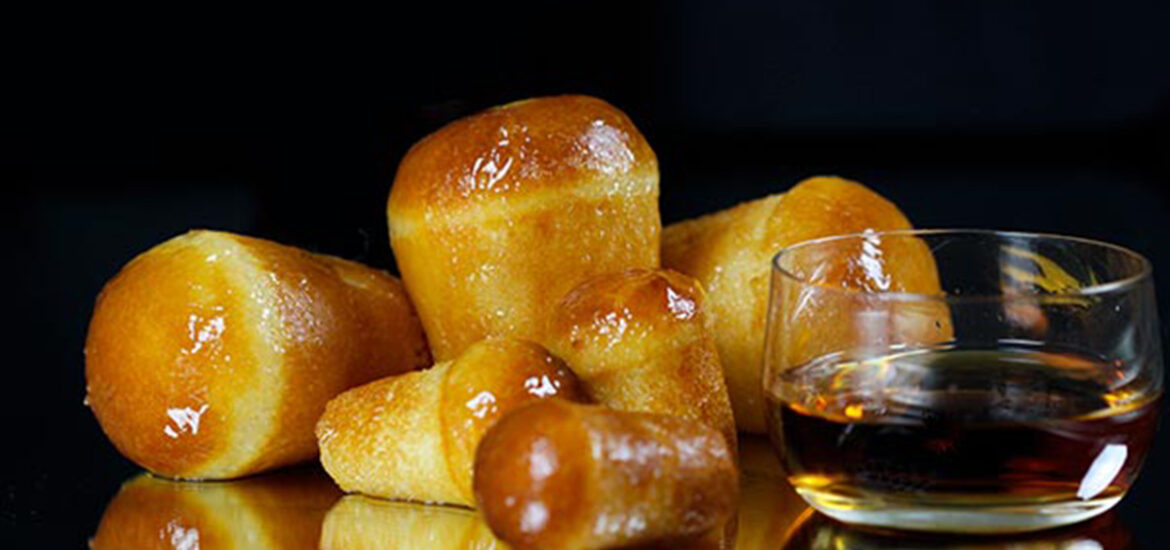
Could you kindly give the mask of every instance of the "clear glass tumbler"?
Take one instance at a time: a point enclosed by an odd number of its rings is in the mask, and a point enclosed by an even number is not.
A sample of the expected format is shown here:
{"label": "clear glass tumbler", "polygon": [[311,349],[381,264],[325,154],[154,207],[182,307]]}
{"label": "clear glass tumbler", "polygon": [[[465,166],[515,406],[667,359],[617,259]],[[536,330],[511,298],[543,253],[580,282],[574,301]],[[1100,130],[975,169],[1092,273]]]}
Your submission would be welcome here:
{"label": "clear glass tumbler", "polygon": [[1101,514],[1119,501],[1133,483],[1152,442],[1162,394],[1162,368],[1155,300],[1149,261],[1130,250],[1100,242],[1061,236],[973,230],[907,230],[838,236],[801,243],[782,250],[774,260],[763,379],[770,434],[795,489],[816,509],[843,522],[905,529],[951,532],[1021,532],[1069,524]]}

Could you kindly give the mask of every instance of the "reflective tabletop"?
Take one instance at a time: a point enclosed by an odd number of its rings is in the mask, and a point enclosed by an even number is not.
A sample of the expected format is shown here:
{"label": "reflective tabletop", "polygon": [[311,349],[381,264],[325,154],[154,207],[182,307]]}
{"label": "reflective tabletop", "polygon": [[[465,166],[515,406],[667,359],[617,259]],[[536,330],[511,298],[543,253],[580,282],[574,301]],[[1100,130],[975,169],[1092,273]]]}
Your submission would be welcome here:
{"label": "reflective tabletop", "polygon": [[[301,549],[429,548],[434,549],[479,549],[506,548],[473,510],[380,500],[357,495],[344,495],[318,467],[306,466],[236,481],[222,482],[176,482],[141,473],[125,481],[106,507],[89,545],[93,550],[151,548],[170,548],[180,550],[232,548]],[[1115,511],[1088,522],[1056,530],[1004,537],[953,537],[855,528],[834,521],[810,509],[789,486],[766,440],[747,438],[741,442],[741,498],[734,533],[721,548],[745,550],[944,548],[949,549],[1033,549],[1106,550],[1135,548],[1134,538]]]}

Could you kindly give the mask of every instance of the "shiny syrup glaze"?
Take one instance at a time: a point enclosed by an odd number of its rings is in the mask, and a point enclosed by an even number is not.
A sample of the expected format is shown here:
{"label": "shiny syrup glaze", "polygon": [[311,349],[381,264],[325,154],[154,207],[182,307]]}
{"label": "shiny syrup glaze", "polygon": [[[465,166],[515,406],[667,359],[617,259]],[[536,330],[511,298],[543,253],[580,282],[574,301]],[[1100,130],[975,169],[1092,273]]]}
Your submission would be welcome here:
{"label": "shiny syrup glaze", "polygon": [[693,279],[672,271],[643,269],[631,269],[589,279],[571,290],[561,300],[552,316],[546,337],[555,352],[575,362],[579,373],[588,377],[599,375],[608,370],[607,352],[639,346],[638,342],[661,333],[657,340],[668,341],[678,339],[680,329],[698,314],[704,297],[701,289]]}
{"label": "shiny syrup glaze", "polygon": [[703,422],[721,431],[730,446],[735,447],[736,437],[734,419],[713,335],[704,312],[705,294],[696,281],[682,274],[668,270],[631,269],[590,279],[567,294],[554,313],[546,339],[552,350],[572,365],[590,393],[598,402],[618,410],[672,414]]}
{"label": "shiny syrup glaze", "polygon": [[266,389],[281,388],[273,408],[258,408],[258,414],[271,414],[273,426],[269,437],[248,469],[252,471],[311,460],[319,453],[313,430],[328,401],[343,391],[374,380],[430,366],[425,337],[401,284],[387,274],[357,263],[256,239],[237,236],[256,260],[267,278],[263,286],[270,299],[259,301],[272,324],[270,360],[284,365],[276,378],[259,381],[251,395],[263,396]]}
{"label": "shiny syrup glaze", "polygon": [[[133,259],[106,286],[98,298],[86,345],[87,389],[86,401],[100,421],[103,429],[123,454],[151,470],[168,475],[185,476],[224,450],[229,443],[221,434],[230,420],[222,415],[215,401],[222,382],[237,384],[252,367],[250,333],[236,329],[245,322],[239,305],[244,297],[234,291],[222,266],[240,252],[229,243],[195,233],[175,238]],[[209,377],[214,370],[218,378]]]}
{"label": "shiny syrup glaze", "polygon": [[553,321],[553,330],[559,333],[569,333],[573,345],[585,338],[602,338],[618,343],[631,325],[638,325],[644,330],[663,324],[689,320],[696,316],[704,297],[702,290],[696,281],[682,274],[667,270],[633,269],[617,273],[602,275],[584,282],[572,290],[561,300]]}
{"label": "shiny syrup glaze", "polygon": [[719,527],[734,511],[737,477],[733,454],[716,430],[674,416],[613,411],[597,406],[577,405],[562,401],[547,401],[520,409],[506,417],[485,436],[477,455],[475,488],[478,501],[489,524],[501,538],[518,548],[608,548],[697,535]]}
{"label": "shiny syrup glaze", "polygon": [[442,424],[445,430],[445,457],[458,486],[467,488],[467,500],[473,501],[471,471],[475,450],[484,433],[505,414],[523,405],[544,399],[559,398],[575,401],[588,401],[576,377],[563,362],[538,345],[527,341],[510,339],[489,339],[472,346],[449,369],[443,384]]}
{"label": "shiny syrup glaze", "polygon": [[533,99],[497,107],[454,122],[418,142],[402,160],[386,207],[392,243],[400,271],[418,308],[436,361],[452,360],[474,343],[488,336],[539,338],[551,306],[576,284],[594,275],[630,268],[658,266],[660,219],[657,206],[658,178],[656,156],[626,115],[601,100],[579,95]]}
{"label": "shiny syrup glaze", "polygon": [[[585,96],[556,96],[531,99],[499,106],[453,122],[423,139],[412,148],[400,164],[388,205],[392,220],[396,210],[407,208],[447,206],[488,197],[514,197],[520,194],[604,176],[614,185],[609,194],[635,190],[624,187],[635,184],[639,192],[656,192],[657,159],[647,142],[625,114],[602,100]],[[645,188],[642,177],[630,177],[636,173],[645,176],[654,175],[653,189]]]}
{"label": "shiny syrup glaze", "polygon": [[346,388],[378,377],[420,367],[429,360],[421,328],[400,284],[388,275],[351,262],[317,255],[268,241],[219,232],[193,231],[157,246],[129,263],[104,289],[96,307],[87,342],[87,400],[107,434],[123,454],[159,475],[183,478],[218,478],[235,476],[309,459],[317,453],[311,429],[327,400]]}

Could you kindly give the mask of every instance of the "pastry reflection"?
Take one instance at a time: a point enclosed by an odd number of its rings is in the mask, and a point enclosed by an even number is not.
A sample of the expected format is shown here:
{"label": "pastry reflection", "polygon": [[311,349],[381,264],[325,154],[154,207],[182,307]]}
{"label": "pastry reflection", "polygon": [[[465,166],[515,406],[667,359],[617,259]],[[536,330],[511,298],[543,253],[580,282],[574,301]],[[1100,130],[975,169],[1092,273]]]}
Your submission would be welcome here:
{"label": "pastry reflection", "polygon": [[[780,480],[786,488],[786,476],[776,452],[767,437],[763,436],[741,433],[738,445],[741,472],[743,478],[758,478]],[[800,500],[794,493],[793,498]]]}
{"label": "pastry reflection", "polygon": [[[380,550],[425,548],[436,550],[506,550],[510,547],[497,539],[479,514],[469,509],[445,506],[433,506],[414,503],[383,500],[359,495],[346,495],[328,512],[321,530],[320,550]],[[712,533],[708,536],[688,540],[666,541],[632,548],[628,550],[723,550],[732,548],[730,541],[718,534]]]}
{"label": "pastry reflection", "polygon": [[[145,474],[127,481],[107,507],[91,546],[93,550],[159,548],[181,550],[239,548],[350,550],[409,548],[444,550],[503,550],[509,547],[497,540],[479,514],[468,509],[379,500],[358,495],[344,496],[320,469],[308,468],[228,482],[197,483],[168,481]],[[703,550],[845,550],[932,549],[962,550],[1031,549],[1122,550],[1135,548],[1133,537],[1113,512],[1070,528],[1005,538],[975,537],[960,538],[849,527],[812,512],[789,485],[766,439],[746,437],[739,444],[742,469],[739,504],[733,543],[723,537],[710,536],[686,541],[661,542],[642,549]]]}
{"label": "pastry reflection", "polygon": [[327,515],[321,528],[320,545],[321,550],[342,550],[427,548],[437,550],[487,550],[508,548],[496,539],[478,514],[468,509],[380,500],[358,495],[347,495],[334,505]]}
{"label": "pastry reflection", "polygon": [[786,538],[808,507],[787,482],[775,454],[766,439],[745,437],[740,444],[742,474],[740,488],[740,501],[738,511],[739,527],[735,550],[775,550],[782,547]]}
{"label": "pastry reflection", "polygon": [[1131,534],[1115,513],[1111,512],[1085,523],[1043,532],[1001,537],[970,537],[946,536],[855,528],[835,521],[821,514],[807,514],[782,549],[787,550],[886,550],[899,549],[966,550],[1130,550],[1137,547]]}
{"label": "pastry reflection", "polygon": [[293,470],[228,482],[183,482],[166,480],[143,474],[126,482],[106,508],[96,534],[89,544],[93,550],[122,549],[142,549],[209,550],[232,548],[261,548],[279,550],[316,548],[322,519],[333,504],[341,497],[341,493],[327,476],[317,468],[300,468]]}

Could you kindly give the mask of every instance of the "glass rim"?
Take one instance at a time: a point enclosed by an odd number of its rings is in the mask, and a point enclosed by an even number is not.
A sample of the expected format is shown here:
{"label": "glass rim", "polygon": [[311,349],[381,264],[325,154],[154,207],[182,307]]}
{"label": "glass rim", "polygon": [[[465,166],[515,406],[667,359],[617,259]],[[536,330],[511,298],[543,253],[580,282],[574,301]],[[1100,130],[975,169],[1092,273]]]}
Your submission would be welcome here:
{"label": "glass rim", "polygon": [[[1056,301],[1128,290],[1151,278],[1152,274],[1152,264],[1145,256],[1127,247],[1095,239],[1051,233],[1004,230],[964,228],[935,228],[926,229],[871,230],[823,237],[802,241],[781,248],[773,257],[771,263],[772,270],[795,283],[845,295],[864,295],[902,301],[940,301],[948,303],[1025,300],[1033,302]],[[915,237],[945,235],[949,234],[969,236],[975,235],[1040,240],[1073,242],[1109,250],[1137,260],[1139,267],[1135,272],[1071,291],[1046,293],[994,294],[973,294],[925,293],[898,291],[874,291],[812,282],[782,267],[781,258],[795,251],[831,243],[875,237]]]}

